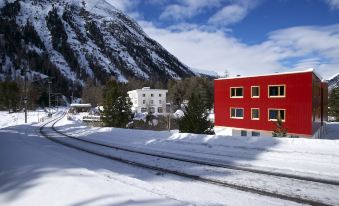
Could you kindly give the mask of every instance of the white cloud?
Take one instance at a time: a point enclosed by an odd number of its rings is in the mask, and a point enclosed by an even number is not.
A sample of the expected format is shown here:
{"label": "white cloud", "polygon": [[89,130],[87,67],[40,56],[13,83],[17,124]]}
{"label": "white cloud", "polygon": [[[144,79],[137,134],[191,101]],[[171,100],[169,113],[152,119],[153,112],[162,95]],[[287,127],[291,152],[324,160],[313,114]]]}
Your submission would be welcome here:
{"label": "white cloud", "polygon": [[[216,29],[221,27],[215,27],[212,25],[219,25],[223,26],[238,22],[247,16],[249,11],[257,6],[260,1],[240,0],[213,0],[209,1],[201,0],[183,0],[178,4],[172,4],[168,6],[162,14],[162,18],[173,18],[182,19],[194,17],[208,8],[220,8],[223,2],[228,4],[221,9],[208,20],[211,25],[198,25],[182,22],[163,29],[158,28],[149,22],[143,21],[139,21],[145,32],[161,44],[184,63],[191,67],[219,72],[221,75],[227,68],[232,75],[250,75],[270,73],[278,71],[288,71],[312,67],[316,68],[326,79],[334,74],[339,73],[339,24],[328,26],[302,26],[283,29],[272,32],[268,34],[268,38],[262,43],[254,45],[247,45],[235,38],[226,30]],[[119,9],[131,14],[135,17],[139,15],[135,10],[140,0],[106,0]],[[325,0],[331,5],[333,9],[339,8],[339,0]],[[157,1],[151,0],[145,0],[152,4],[166,4],[166,0]]]}
{"label": "white cloud", "polygon": [[326,58],[330,61],[338,61],[339,49],[339,24],[328,26],[302,26],[289,28],[275,31],[269,34],[269,42],[273,45],[277,45],[285,51],[290,53],[290,56],[309,56],[309,55]]}
{"label": "white cloud", "polygon": [[325,0],[330,6],[332,9],[339,9],[339,0]]}
{"label": "white cloud", "polygon": [[181,20],[193,17],[199,14],[205,10],[203,9],[215,7],[220,4],[220,0],[208,0],[210,1],[202,0],[183,0],[178,4],[169,4],[161,14],[159,18],[162,19],[170,19]]}
{"label": "white cloud", "polygon": [[[221,73],[228,69],[233,75],[238,74],[244,75],[247,74],[254,74],[258,72],[266,73],[272,71],[272,68],[277,69],[283,68],[277,63],[277,59],[275,54],[263,48],[249,47],[236,39],[231,37],[226,37],[223,32],[218,31],[214,32],[202,31],[198,29],[194,29],[178,32],[174,32],[164,29],[160,29],[155,27],[151,24],[143,22],[142,26],[149,35],[160,43],[173,54],[179,58],[183,62],[191,67],[205,69],[215,71]],[[255,71],[253,68],[260,69]]]}
{"label": "white cloud", "polygon": [[[326,78],[334,74],[339,72],[339,60],[336,59],[339,55],[339,24],[330,26],[320,27],[295,27],[275,31],[269,34],[267,40],[260,44],[250,46],[243,43],[231,36],[227,36],[221,31],[207,31],[193,25],[191,27],[187,26],[182,30],[161,29],[148,22],[139,22],[144,29],[146,33],[156,40],[184,63],[191,67],[214,71],[221,73],[228,69],[232,75],[253,75],[258,74],[273,73],[277,71],[291,71],[293,70],[314,67]],[[291,58],[296,58],[301,60],[288,66],[281,62],[290,62]]]}
{"label": "white cloud", "polygon": [[230,24],[236,23],[244,19],[248,14],[250,10],[255,8],[259,3],[257,0],[250,0],[252,1],[246,0],[242,0],[240,1],[236,1],[224,7],[211,17],[209,18],[208,22],[212,24],[223,25],[221,26],[226,26]]}
{"label": "white cloud", "polygon": [[238,22],[245,18],[249,11],[254,8],[258,5],[259,0],[208,0],[210,1],[202,0],[184,0],[179,3],[172,4],[168,5],[165,9],[161,14],[159,18],[161,19],[180,20],[180,21],[192,18],[202,13],[211,8],[217,9],[217,12],[209,17],[208,23],[215,25],[227,25]]}
{"label": "white cloud", "polygon": [[221,10],[211,17],[208,21],[209,23],[216,24],[228,25],[234,23],[238,22],[243,19],[244,19],[247,14],[247,9],[239,5],[228,5],[230,6],[226,6]]}

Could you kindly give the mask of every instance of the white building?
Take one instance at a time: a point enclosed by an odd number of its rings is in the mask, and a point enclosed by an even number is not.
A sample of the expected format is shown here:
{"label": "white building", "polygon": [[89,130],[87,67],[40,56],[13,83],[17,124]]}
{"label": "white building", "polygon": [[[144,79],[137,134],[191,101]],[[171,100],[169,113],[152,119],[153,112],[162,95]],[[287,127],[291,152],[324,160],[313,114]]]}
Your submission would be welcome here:
{"label": "white building", "polygon": [[143,87],[145,88],[128,91],[128,94],[130,98],[132,103],[133,103],[132,110],[138,113],[142,113],[150,111],[151,113],[158,114],[162,114],[166,112],[166,95],[168,91],[169,90],[159,89],[150,89],[150,87]]}

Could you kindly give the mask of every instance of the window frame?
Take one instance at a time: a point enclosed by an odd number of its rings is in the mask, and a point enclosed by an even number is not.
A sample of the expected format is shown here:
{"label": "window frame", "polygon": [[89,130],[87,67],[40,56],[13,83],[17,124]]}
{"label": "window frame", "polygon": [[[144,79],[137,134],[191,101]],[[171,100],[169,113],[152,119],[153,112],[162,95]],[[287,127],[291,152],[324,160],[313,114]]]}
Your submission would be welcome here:
{"label": "window frame", "polygon": [[270,110],[273,110],[284,111],[284,119],[281,119],[282,122],[286,122],[286,109],[276,108],[268,108],[268,121],[272,121],[275,122],[278,120],[276,119],[270,119]]}
{"label": "window frame", "polygon": [[[244,108],[236,107],[230,107],[230,119],[244,119],[245,113]],[[243,110],[243,116],[241,117],[235,117],[237,116],[233,117],[232,116],[232,109],[236,109],[235,110],[239,109]],[[236,115],[236,110],[235,113]]]}
{"label": "window frame", "polygon": [[[286,84],[279,84],[275,85],[268,85],[268,98],[285,98],[286,96]],[[280,89],[278,89],[278,95],[276,96],[271,96],[270,93],[270,87],[279,87],[277,88],[281,87],[282,85],[284,88],[284,95],[280,95]]]}
{"label": "window frame", "polygon": [[[230,87],[230,98],[244,98],[244,87],[242,86],[238,86],[240,87]],[[242,96],[237,96],[232,96],[232,89],[235,89],[235,95],[236,95],[236,89],[237,89],[240,88],[242,89]]]}
{"label": "window frame", "polygon": [[256,131],[251,131],[251,135],[252,137],[256,137],[260,136],[260,132]]}
{"label": "window frame", "polygon": [[[260,98],[260,86],[251,86],[251,94],[251,98]],[[258,96],[253,96],[253,90],[252,89],[256,87],[257,89],[258,87]]]}
{"label": "window frame", "polygon": [[248,131],[246,130],[240,130],[240,135],[243,137],[247,137]]}
{"label": "window frame", "polygon": [[[251,120],[260,120],[260,108],[251,108]],[[254,109],[258,110],[258,118],[253,118],[253,110],[256,110]]]}

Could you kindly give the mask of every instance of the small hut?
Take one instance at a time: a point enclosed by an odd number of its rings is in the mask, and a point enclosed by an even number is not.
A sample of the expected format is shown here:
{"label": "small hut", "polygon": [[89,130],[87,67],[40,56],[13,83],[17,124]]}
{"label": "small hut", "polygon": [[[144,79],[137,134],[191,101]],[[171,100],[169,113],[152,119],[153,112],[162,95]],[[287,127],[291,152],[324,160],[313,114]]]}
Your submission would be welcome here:
{"label": "small hut", "polygon": [[87,103],[89,104],[85,104],[75,103],[70,105],[70,108],[69,112],[74,114],[82,112],[89,112],[91,108],[91,104]]}

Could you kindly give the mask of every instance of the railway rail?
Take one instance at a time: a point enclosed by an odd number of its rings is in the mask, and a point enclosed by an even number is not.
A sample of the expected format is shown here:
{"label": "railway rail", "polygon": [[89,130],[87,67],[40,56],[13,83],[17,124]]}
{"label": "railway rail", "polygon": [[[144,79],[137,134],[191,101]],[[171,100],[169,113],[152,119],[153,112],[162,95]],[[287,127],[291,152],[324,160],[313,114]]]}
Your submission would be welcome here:
{"label": "railway rail", "polygon": [[[65,112],[61,116],[42,125],[39,130],[42,135],[48,139],[71,148],[102,157],[112,160],[117,161],[150,170],[176,175],[194,180],[225,187],[270,197],[311,205],[339,205],[339,204],[330,204],[324,201],[320,201],[308,198],[279,193],[251,187],[249,186],[236,184],[228,182],[188,173],[172,169],[148,164],[124,158],[101,152],[99,148],[108,148],[112,149],[140,155],[165,159],[171,161],[176,161],[205,166],[229,169],[257,174],[286,178],[302,181],[312,182],[324,184],[331,186],[338,186],[339,182],[333,181],[293,175],[259,170],[251,168],[245,168],[227,165],[218,164],[197,160],[189,159],[182,157],[174,157],[161,154],[155,154],[147,152],[135,150],[112,145],[108,145],[72,136],[59,131],[55,128],[55,124],[65,116]],[[51,132],[62,136],[82,144],[86,144],[90,147],[79,146],[79,144],[63,141],[59,138],[45,131],[47,124],[51,124]],[[93,145],[97,147],[97,149],[93,149]]]}

